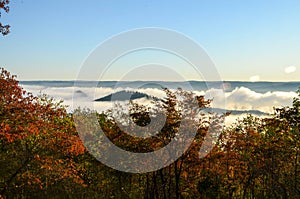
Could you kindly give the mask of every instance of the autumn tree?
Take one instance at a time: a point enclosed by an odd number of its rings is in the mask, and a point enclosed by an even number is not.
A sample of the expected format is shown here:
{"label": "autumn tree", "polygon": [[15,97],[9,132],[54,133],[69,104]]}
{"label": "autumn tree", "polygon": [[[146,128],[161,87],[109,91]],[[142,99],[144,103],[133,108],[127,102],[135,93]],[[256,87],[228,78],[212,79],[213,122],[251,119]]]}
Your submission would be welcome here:
{"label": "autumn tree", "polygon": [[[1,10],[2,10],[7,13],[9,12],[9,8],[8,3],[9,5],[9,0],[0,0],[0,18],[1,16]],[[3,35],[7,35],[10,31],[10,26],[8,25],[3,25],[0,21],[0,33]]]}
{"label": "autumn tree", "polygon": [[[93,130],[98,128],[92,126],[98,124],[89,122],[93,115],[98,115],[99,124],[107,137],[116,145],[122,149],[136,153],[145,153],[154,151],[166,146],[178,134],[180,127],[186,129],[186,133],[196,131],[196,137],[187,151],[172,164],[164,168],[144,174],[139,174],[141,184],[139,190],[145,192],[141,197],[148,198],[182,198],[189,195],[197,195],[196,179],[191,176],[198,176],[194,174],[199,172],[199,150],[209,126],[212,128],[223,128],[219,124],[223,119],[217,120],[219,116],[205,113],[201,111],[209,106],[211,100],[205,100],[203,96],[196,96],[191,92],[184,91],[180,89],[174,92],[165,88],[166,98],[160,101],[155,101],[152,113],[146,106],[131,102],[127,108],[118,105],[116,112],[109,111],[104,114],[98,114],[92,111],[79,109],[74,112],[77,116],[78,127],[83,134],[81,136],[85,143],[96,143],[98,133],[93,134]],[[165,121],[161,129],[154,135],[145,138],[133,136],[130,133],[136,129],[136,125],[146,127],[151,121],[150,116],[155,121]],[[123,190],[129,190],[132,184],[128,187],[128,177],[134,181],[138,174],[135,175],[122,172],[116,172],[119,184],[117,192],[124,197],[128,194]],[[105,147],[105,143],[98,147],[99,153],[108,153]],[[182,117],[189,118],[188,122],[182,122]],[[155,163],[146,161],[144,163],[146,168],[148,164],[153,164]],[[130,118],[126,117],[125,111],[128,110]],[[178,143],[179,144],[184,144],[184,138]],[[210,126],[213,117],[215,122]],[[139,130],[140,135],[146,133]],[[196,109],[191,104],[197,104]],[[176,151],[176,147],[169,150]],[[121,129],[120,124],[125,124]],[[171,158],[166,155],[165,159]],[[136,161],[134,158],[130,161]]]}
{"label": "autumn tree", "polygon": [[218,143],[211,153],[200,162],[201,172],[198,183],[198,189],[203,198],[299,198],[299,163],[299,149],[300,145],[299,140],[299,125],[300,121],[299,114],[299,96],[293,99],[293,107],[275,108],[274,115],[266,118],[258,118],[250,115],[239,120],[230,127],[227,127],[220,136]]}
{"label": "autumn tree", "polygon": [[[1,68],[0,86],[0,198],[35,198],[143,198],[147,199],[190,198],[299,198],[300,192],[300,160],[299,156],[300,144],[299,140],[300,109],[300,91],[297,92],[299,96],[293,99],[293,105],[289,107],[276,108],[274,114],[264,118],[258,118],[250,115],[239,120],[230,126],[225,128],[222,124],[227,114],[220,115],[201,111],[208,108],[211,101],[187,91],[180,90],[172,91],[165,88],[166,98],[153,102],[154,106],[150,108],[143,104],[131,102],[126,106],[115,106],[115,112],[109,111],[101,113],[92,110],[77,108],[72,114],[68,113],[62,104],[46,96],[37,97],[23,90],[14,76],[5,70]],[[109,167],[99,161],[85,149],[76,132],[81,132],[80,138],[88,145],[88,149],[104,154],[108,153],[106,144],[97,142],[99,137],[104,136],[93,130],[101,128],[107,138],[120,148],[136,153],[146,153],[155,151],[168,145],[177,136],[180,127],[186,129],[185,133],[196,130],[196,134],[187,150],[171,164],[160,169],[146,173],[129,173],[116,170]],[[163,121],[163,124],[156,133],[148,137],[147,130],[151,130],[149,124],[154,122],[154,128],[160,125],[154,121]],[[129,160],[138,163],[145,167],[154,163],[148,160],[140,162],[133,157]],[[185,142],[183,138],[170,150],[174,150]],[[168,159],[172,151],[167,151],[163,157]],[[135,126],[144,127],[145,132]],[[196,103],[197,109],[190,108]],[[183,118],[190,118],[184,123]]]}
{"label": "autumn tree", "polygon": [[40,97],[36,97],[22,89],[13,75],[2,68],[0,78],[0,150],[1,154],[0,159],[0,195],[17,197],[16,194],[19,193],[23,196],[32,197],[33,193],[50,194],[61,193],[65,194],[72,190],[72,181],[76,184],[85,184],[81,178],[79,170],[77,169],[78,165],[75,161],[74,157],[84,153],[85,150],[76,132],[71,116],[66,113],[66,109],[61,104],[61,102],[57,102],[44,96]]}
{"label": "autumn tree", "polygon": [[268,153],[265,155],[266,163],[266,171],[268,171],[268,186],[274,189],[269,191],[276,197],[280,194],[286,196],[294,197],[299,196],[300,192],[300,160],[299,156],[300,148],[300,101],[300,90],[297,91],[298,96],[293,99],[292,107],[275,108],[275,113],[274,117],[269,119],[265,119],[263,125],[265,133],[264,136],[267,141],[267,145],[266,145]]}

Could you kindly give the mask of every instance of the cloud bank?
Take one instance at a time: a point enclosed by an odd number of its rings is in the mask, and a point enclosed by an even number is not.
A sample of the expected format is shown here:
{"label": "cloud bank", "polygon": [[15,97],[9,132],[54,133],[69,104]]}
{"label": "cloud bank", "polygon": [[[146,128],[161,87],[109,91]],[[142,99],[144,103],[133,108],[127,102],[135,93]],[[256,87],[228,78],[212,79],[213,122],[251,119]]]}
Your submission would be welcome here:
{"label": "cloud bank", "polygon": [[[293,97],[297,96],[296,92],[288,92],[278,91],[259,93],[245,87],[237,87],[230,92],[223,93],[223,90],[219,89],[212,89],[205,91],[195,91],[195,94],[199,95],[203,95],[208,99],[213,99],[212,107],[223,108],[230,110],[259,110],[268,113],[273,113],[273,107],[291,106]],[[78,106],[94,109],[101,111],[111,107],[112,106],[110,102],[93,102],[93,100],[121,90],[135,91],[138,90],[129,87],[112,89],[113,88],[105,88],[101,87],[97,88],[82,87],[78,88],[70,87],[47,87],[28,85],[23,85],[24,89],[37,95],[44,93],[58,100],[63,100],[65,105],[67,105],[70,111]],[[155,88],[144,88],[137,91],[160,98],[164,98],[166,95],[162,90]],[[73,93],[76,92],[75,97],[73,100]],[[142,102],[146,104],[146,101]]]}

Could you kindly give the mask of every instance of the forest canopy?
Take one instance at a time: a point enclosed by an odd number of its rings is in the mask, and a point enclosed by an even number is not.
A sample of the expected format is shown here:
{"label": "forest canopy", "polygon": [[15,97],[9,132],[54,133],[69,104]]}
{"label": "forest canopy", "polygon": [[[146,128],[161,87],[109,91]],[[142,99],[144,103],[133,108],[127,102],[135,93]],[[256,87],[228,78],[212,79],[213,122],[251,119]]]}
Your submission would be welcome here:
{"label": "forest canopy", "polygon": [[[87,117],[91,114],[96,114],[99,124],[109,139],[119,147],[129,151],[140,152],[154,151],[164,146],[172,139],[178,130],[182,113],[176,108],[179,103],[176,93],[188,99],[197,99],[199,108],[209,107],[211,101],[182,90],[174,92],[165,89],[167,96],[162,103],[161,110],[165,111],[167,118],[164,127],[158,135],[150,140],[130,137],[118,127],[115,116],[86,109],[77,109],[72,113],[67,113],[66,108],[62,103],[44,95],[40,96],[35,96],[21,88],[15,76],[2,68],[0,78],[0,198],[145,198],[149,199],[156,198],[299,198],[300,192],[300,131],[300,90],[297,97],[293,99],[293,105],[289,107],[276,108],[273,115],[267,118],[260,118],[249,115],[245,118],[237,121],[232,126],[224,128],[211,151],[203,158],[199,158],[199,150],[208,131],[208,124],[212,125],[212,118],[222,120],[226,115],[218,116],[213,114],[201,115],[200,119],[191,124],[197,126],[197,133],[189,149],[173,163],[168,166],[152,172],[135,174],[118,171],[107,166],[98,161],[88,152],[79,137],[75,126],[73,114],[78,112]],[[132,103],[130,107],[131,116],[135,124],[146,126],[149,121],[149,113],[145,107],[138,104]],[[84,137],[85,141],[94,136],[87,128]],[[100,152],[105,152],[106,146],[102,146]],[[220,124],[216,121],[213,125],[218,128]],[[131,128],[128,124],[127,131]],[[86,123],[83,117],[82,123]],[[122,107],[119,107],[122,114]]]}

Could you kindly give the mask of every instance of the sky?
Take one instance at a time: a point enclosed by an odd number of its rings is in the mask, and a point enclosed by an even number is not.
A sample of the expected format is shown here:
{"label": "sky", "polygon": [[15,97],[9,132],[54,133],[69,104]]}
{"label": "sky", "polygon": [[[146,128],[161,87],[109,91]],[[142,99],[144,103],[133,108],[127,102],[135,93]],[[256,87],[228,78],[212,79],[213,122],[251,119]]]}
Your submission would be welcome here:
{"label": "sky", "polygon": [[[0,37],[0,66],[17,75],[19,80],[73,80],[77,78],[84,62],[95,48],[112,36],[134,29],[153,27],[172,30],[184,35],[196,42],[202,47],[213,62],[222,80],[241,81],[300,81],[300,1],[258,0],[247,1],[231,0],[226,1],[220,0],[202,0],[186,1],[166,0],[162,1],[128,0],[93,0],[85,1],[71,0],[57,1],[11,0],[9,14],[3,13],[0,21],[4,24],[11,24],[11,34]],[[112,65],[115,69],[107,70],[103,78],[107,80],[118,80],[125,76],[142,80],[148,76],[153,78],[157,72],[146,70],[145,75],[140,69],[136,75],[129,75],[131,69],[124,70],[121,61]],[[189,66],[184,66],[181,59],[176,64],[167,66],[178,75],[184,74],[183,80],[200,80]],[[148,63],[157,62],[169,56],[163,52],[150,52],[146,56],[155,58]],[[138,52],[127,56],[133,58],[129,64],[137,66],[134,61],[142,54]],[[165,72],[166,80],[169,72]]]}

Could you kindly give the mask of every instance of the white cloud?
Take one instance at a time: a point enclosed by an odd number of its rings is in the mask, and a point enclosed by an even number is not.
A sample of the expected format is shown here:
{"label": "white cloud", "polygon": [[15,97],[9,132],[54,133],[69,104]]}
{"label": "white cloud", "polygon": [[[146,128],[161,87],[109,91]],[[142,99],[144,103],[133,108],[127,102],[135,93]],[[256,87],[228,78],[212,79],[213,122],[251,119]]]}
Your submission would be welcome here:
{"label": "white cloud", "polygon": [[252,82],[255,82],[260,80],[260,76],[256,75],[254,76],[252,76],[248,79]]}
{"label": "white cloud", "polygon": [[244,87],[237,87],[231,92],[226,93],[226,105],[227,109],[236,110],[259,110],[268,113],[272,113],[273,111],[273,107],[291,106],[293,97],[295,97],[298,95],[294,92],[285,92],[279,91],[260,93],[254,91],[248,88]]}
{"label": "white cloud", "polygon": [[292,73],[296,71],[296,67],[294,66],[289,66],[285,68],[285,73],[290,74],[288,73]]}
{"label": "white cloud", "polygon": [[[258,110],[269,113],[273,113],[273,107],[291,106],[293,97],[298,95],[294,92],[289,92],[277,91],[260,93],[245,87],[236,87],[234,90],[223,93],[223,89],[212,89],[205,91],[196,91],[196,95],[205,95],[206,99],[213,99],[212,106],[214,108],[225,108],[231,110]],[[79,87],[75,88],[71,87],[48,87],[46,88],[38,86],[34,86],[22,85],[26,90],[31,92],[36,95],[41,91],[57,99],[64,99],[64,104],[69,106],[68,111],[70,111],[78,105],[101,111],[107,110],[108,108],[112,108],[112,102],[93,102],[94,99],[122,90],[127,90],[134,91],[138,89],[131,88],[116,88],[118,89],[99,87],[97,88],[93,87],[89,88],[85,87]],[[165,93],[161,90],[154,88],[143,88],[138,91],[158,97],[166,97]],[[83,95],[78,95],[77,98],[73,100],[73,91],[82,91]],[[148,104],[147,100],[141,99],[140,103],[146,105]]]}

